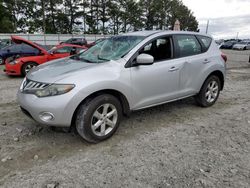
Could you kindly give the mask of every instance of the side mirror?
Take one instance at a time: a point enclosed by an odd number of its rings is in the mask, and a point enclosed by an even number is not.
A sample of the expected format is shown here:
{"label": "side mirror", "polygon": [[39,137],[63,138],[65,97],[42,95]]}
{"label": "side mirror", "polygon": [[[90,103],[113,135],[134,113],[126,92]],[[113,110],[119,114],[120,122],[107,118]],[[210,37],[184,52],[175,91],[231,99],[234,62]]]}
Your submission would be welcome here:
{"label": "side mirror", "polygon": [[148,54],[139,54],[141,55],[137,56],[136,60],[136,64],[139,65],[152,65],[154,62],[154,57]]}

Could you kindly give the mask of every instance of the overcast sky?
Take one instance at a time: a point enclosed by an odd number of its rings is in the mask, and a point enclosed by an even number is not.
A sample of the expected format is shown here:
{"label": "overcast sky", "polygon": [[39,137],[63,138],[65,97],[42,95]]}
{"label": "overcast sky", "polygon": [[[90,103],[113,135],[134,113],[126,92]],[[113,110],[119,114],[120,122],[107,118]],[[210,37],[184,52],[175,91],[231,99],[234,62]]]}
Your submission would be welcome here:
{"label": "overcast sky", "polygon": [[215,39],[216,38],[236,38],[238,31],[239,33],[239,38],[250,38],[250,0],[182,0],[185,5],[189,7],[193,12],[199,22],[199,27],[201,32],[205,32],[208,18],[210,22],[209,27],[209,33],[213,35]]}

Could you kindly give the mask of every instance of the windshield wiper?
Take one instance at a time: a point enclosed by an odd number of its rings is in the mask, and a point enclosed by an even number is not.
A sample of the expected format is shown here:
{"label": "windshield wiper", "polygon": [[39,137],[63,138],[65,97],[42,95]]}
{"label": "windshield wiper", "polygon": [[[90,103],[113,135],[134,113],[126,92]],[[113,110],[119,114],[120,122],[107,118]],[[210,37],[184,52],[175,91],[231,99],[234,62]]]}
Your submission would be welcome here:
{"label": "windshield wiper", "polygon": [[98,60],[110,61],[110,59],[108,59],[100,57],[100,55],[97,56]]}

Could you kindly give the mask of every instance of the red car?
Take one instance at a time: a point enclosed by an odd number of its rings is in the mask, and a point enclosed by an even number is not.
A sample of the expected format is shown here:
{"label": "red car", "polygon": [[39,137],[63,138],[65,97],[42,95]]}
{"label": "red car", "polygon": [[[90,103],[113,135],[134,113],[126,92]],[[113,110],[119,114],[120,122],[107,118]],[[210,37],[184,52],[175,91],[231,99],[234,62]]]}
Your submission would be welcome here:
{"label": "red car", "polygon": [[24,39],[16,36],[12,36],[12,40],[16,43],[24,43],[29,45],[39,50],[41,54],[34,56],[17,57],[12,57],[8,58],[5,62],[5,70],[4,70],[7,75],[22,75],[24,76],[34,67],[47,62],[53,60],[66,57],[72,55],[73,55],[85,49],[86,51],[87,47],[83,46],[76,45],[70,44],[65,44],[59,45],[54,47],[48,51],[46,49],[39,45],[30,41]]}

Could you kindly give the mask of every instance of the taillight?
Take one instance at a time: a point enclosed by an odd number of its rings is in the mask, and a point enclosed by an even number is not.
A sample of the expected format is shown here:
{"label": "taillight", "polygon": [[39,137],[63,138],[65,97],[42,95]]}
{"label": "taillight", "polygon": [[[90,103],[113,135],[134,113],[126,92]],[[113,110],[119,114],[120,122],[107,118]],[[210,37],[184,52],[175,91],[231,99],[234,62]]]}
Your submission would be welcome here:
{"label": "taillight", "polygon": [[227,56],[225,54],[221,54],[221,56],[226,64],[227,61]]}

